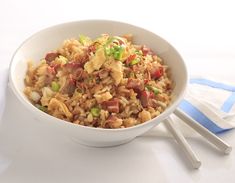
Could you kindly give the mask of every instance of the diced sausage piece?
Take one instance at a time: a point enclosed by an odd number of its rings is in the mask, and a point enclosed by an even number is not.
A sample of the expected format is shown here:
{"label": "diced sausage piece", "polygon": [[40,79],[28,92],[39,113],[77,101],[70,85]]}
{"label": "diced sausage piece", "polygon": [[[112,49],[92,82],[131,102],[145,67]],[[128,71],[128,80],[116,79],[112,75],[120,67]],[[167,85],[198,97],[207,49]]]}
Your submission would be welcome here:
{"label": "diced sausage piece", "polygon": [[72,61],[65,64],[65,66],[66,68],[71,69],[76,69],[83,66],[82,65],[80,62]]}
{"label": "diced sausage piece", "polygon": [[130,80],[129,78],[126,86],[127,89],[133,89],[136,93],[140,93],[144,88],[144,82],[138,79],[134,79],[130,78]]}
{"label": "diced sausage piece", "polygon": [[105,107],[106,109],[106,110],[112,113],[118,113],[119,111],[119,100],[115,98],[116,99],[114,99],[107,101],[103,102],[104,109]]}
{"label": "diced sausage piece", "polygon": [[90,45],[88,48],[88,53],[92,53],[90,52],[95,53],[96,49],[96,47],[93,43],[93,45]]}
{"label": "diced sausage piece", "polygon": [[48,74],[53,75],[57,74],[56,73],[56,71],[54,67],[48,66],[47,69]]}
{"label": "diced sausage piece", "polygon": [[155,68],[150,71],[151,77],[153,79],[159,79],[163,74],[163,67],[157,67],[159,68]]}
{"label": "diced sausage piece", "polygon": [[140,100],[143,107],[148,107],[150,104],[151,95],[149,91],[142,91],[140,95]]}
{"label": "diced sausage piece", "polygon": [[72,84],[68,84],[67,89],[67,94],[70,96],[72,96],[76,88],[76,86]]}
{"label": "diced sausage piece", "polygon": [[87,61],[88,63],[89,57],[90,56],[86,53],[87,54],[79,55],[77,56],[75,60],[75,62],[77,62],[82,66],[80,67],[84,67],[84,65]]}
{"label": "diced sausage piece", "polygon": [[141,50],[144,56],[149,55],[154,55],[153,51],[149,48],[144,45],[145,46],[142,46]]}
{"label": "diced sausage piece", "polygon": [[107,120],[106,126],[110,128],[120,128],[123,123],[123,120],[115,116],[111,115]]}
{"label": "diced sausage piece", "polygon": [[50,85],[53,80],[54,80],[55,76],[56,75],[48,74],[45,76],[45,81],[44,81],[46,85]]}
{"label": "diced sausage piece", "polygon": [[59,53],[49,52],[51,53],[47,53],[45,57],[45,59],[47,62],[48,63],[53,62],[51,61],[55,60],[55,58],[59,56]]}
{"label": "diced sausage piece", "polygon": [[102,79],[107,78],[109,74],[109,71],[105,70],[101,70],[103,71],[99,72],[98,76]]}
{"label": "diced sausage piece", "polygon": [[80,80],[85,79],[84,74],[85,76],[85,72],[82,68],[78,68],[74,71],[73,75],[76,79],[77,77],[77,80]]}
{"label": "diced sausage piece", "polygon": [[67,94],[70,96],[72,96],[76,88],[76,81],[70,74],[69,77],[68,77],[64,86],[62,89],[62,93]]}

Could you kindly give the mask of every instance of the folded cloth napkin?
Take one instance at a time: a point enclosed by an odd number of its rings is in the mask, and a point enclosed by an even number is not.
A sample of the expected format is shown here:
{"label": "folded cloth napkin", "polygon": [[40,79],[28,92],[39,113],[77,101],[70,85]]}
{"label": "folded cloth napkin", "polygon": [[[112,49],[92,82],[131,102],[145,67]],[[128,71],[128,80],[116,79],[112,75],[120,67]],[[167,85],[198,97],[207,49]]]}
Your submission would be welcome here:
{"label": "folded cloth napkin", "polygon": [[205,127],[209,130],[214,133],[219,133],[224,132],[231,129],[235,127],[235,86],[232,85],[203,78],[194,78],[190,80],[190,81],[186,96],[185,96],[184,100],[180,103],[179,108],[194,119],[196,121]]}
{"label": "folded cloth napkin", "polygon": [[[215,80],[199,77],[197,78],[191,78],[186,93],[185,97],[179,106],[180,109],[199,123],[205,127],[209,130],[214,133],[221,133],[229,130],[235,127],[235,85],[223,82],[219,82]],[[174,121],[174,125],[180,129],[184,135],[188,137],[197,136],[197,133],[185,124],[172,114],[172,117]],[[162,123],[145,134],[143,136],[170,136],[170,134]]]}

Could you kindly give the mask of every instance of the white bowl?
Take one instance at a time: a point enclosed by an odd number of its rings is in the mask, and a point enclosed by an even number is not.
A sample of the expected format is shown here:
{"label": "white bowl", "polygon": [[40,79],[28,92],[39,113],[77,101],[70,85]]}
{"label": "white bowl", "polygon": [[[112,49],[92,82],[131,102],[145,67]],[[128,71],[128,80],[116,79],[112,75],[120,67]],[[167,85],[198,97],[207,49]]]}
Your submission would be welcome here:
{"label": "white bowl", "polygon": [[[65,133],[72,138],[83,144],[100,147],[119,145],[125,143],[146,132],[158,124],[170,115],[176,108],[179,103],[182,99],[187,85],[187,72],[185,64],[179,53],[167,42],[162,38],[151,32],[142,28],[125,23],[103,20],[86,20],[84,21],[80,21],[61,24],[43,30],[35,34],[29,38],[18,48],[13,57],[11,62],[10,69],[9,83],[14,93],[25,107],[42,123],[46,123],[46,125],[51,126],[59,127],[59,133]],[[39,110],[31,104],[24,94],[23,92],[24,86],[24,79],[27,67],[27,60],[32,59],[35,61],[39,61],[48,51],[56,49],[65,39],[76,37],[80,34],[84,34],[94,38],[103,33],[107,33],[113,35],[120,35],[130,33],[134,35],[135,43],[148,45],[154,51],[164,59],[166,64],[170,67],[172,73],[172,77],[175,83],[175,87],[173,93],[173,100],[171,105],[159,116],[145,123],[132,127],[121,129],[105,129],[89,127],[79,125],[63,121],[47,114]]]}

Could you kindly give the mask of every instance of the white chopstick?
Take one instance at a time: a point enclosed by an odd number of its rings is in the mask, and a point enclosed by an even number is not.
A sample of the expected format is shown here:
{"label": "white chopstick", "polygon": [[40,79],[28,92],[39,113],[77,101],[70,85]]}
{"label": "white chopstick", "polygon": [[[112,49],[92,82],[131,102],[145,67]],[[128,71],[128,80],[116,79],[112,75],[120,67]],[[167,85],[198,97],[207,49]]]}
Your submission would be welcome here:
{"label": "white chopstick", "polygon": [[177,127],[173,126],[173,122],[171,118],[172,117],[168,117],[165,121],[164,119],[164,123],[166,127],[171,133],[175,139],[186,155],[190,162],[193,168],[197,169],[201,166],[201,162],[198,158],[196,154],[194,152],[191,147],[186,140],[183,135]]}
{"label": "white chopstick", "polygon": [[207,139],[207,140],[213,144],[224,153],[227,154],[228,154],[232,151],[232,147],[225,142],[214,134],[204,127],[198,123],[193,119],[189,116],[179,109],[176,109],[174,112],[175,115],[177,116],[184,122],[191,127],[201,135]]}

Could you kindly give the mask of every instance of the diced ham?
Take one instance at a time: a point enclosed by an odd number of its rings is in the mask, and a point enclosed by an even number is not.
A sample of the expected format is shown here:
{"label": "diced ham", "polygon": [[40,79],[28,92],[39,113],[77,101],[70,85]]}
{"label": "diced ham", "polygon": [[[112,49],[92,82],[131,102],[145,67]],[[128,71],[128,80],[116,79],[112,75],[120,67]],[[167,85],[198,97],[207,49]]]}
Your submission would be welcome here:
{"label": "diced ham", "polygon": [[149,81],[149,79],[144,79],[144,84],[147,84]]}
{"label": "diced ham", "polygon": [[68,83],[72,85],[76,85],[76,81],[71,73],[68,77]]}
{"label": "diced ham", "polygon": [[96,50],[96,46],[93,44],[89,46],[88,49],[88,53],[95,53]]}
{"label": "diced ham", "polygon": [[112,122],[118,119],[116,116],[112,115],[110,115],[107,120],[107,122]]}
{"label": "diced ham", "polygon": [[101,70],[98,74],[98,76],[102,79],[107,78],[109,74],[109,71],[107,70]]}
{"label": "diced ham", "polygon": [[92,124],[94,127],[98,127],[99,125],[99,120],[95,119],[93,119]]}
{"label": "diced ham", "polygon": [[76,86],[72,84],[68,84],[67,88],[66,91],[67,89],[67,94],[70,96],[72,96],[76,88]]}
{"label": "diced ham", "polygon": [[76,88],[76,80],[72,77],[74,76],[70,75],[69,76],[67,79],[65,84],[62,89],[62,93],[67,94],[70,96],[72,96]]}
{"label": "diced ham", "polygon": [[156,67],[158,68],[153,68],[150,72],[152,80],[153,79],[159,79],[163,74],[163,67]]}
{"label": "diced ham", "polygon": [[51,61],[55,60],[55,58],[59,56],[59,53],[51,52],[49,53],[47,53],[45,57],[45,59],[47,62],[48,63],[53,62]]}
{"label": "diced ham", "polygon": [[144,45],[145,46],[142,46],[141,50],[144,56],[149,55],[154,55],[153,51],[149,48]]}
{"label": "diced ham", "polygon": [[[144,45],[145,46],[142,46],[141,50],[144,56],[149,55],[154,56],[156,55],[153,50],[152,50]],[[157,57],[155,57],[155,58],[156,58]]]}
{"label": "diced ham", "polygon": [[127,89],[132,89],[137,93],[139,94],[144,88],[144,82],[139,79],[137,79],[129,78],[126,86]]}
{"label": "diced ham", "polygon": [[83,93],[84,93],[85,90],[87,90],[87,84],[86,84],[82,82],[76,82],[76,89],[77,87],[79,91]]}
{"label": "diced ham", "polygon": [[145,46],[144,45],[141,49],[144,56],[146,56],[150,50],[150,49]]}
{"label": "diced ham", "polygon": [[65,66],[66,68],[71,69],[76,69],[83,66],[82,65],[80,62],[72,61],[65,64]]}
{"label": "diced ham", "polygon": [[119,45],[124,45],[125,43],[123,40],[119,39],[118,40]]}
{"label": "diced ham", "polygon": [[119,99],[116,98],[108,101],[103,102],[102,104],[106,110],[112,113],[119,113]]}
{"label": "diced ham", "polygon": [[56,71],[54,67],[48,66],[47,68],[48,74],[53,75],[57,74],[56,73]]}
{"label": "diced ham", "polygon": [[110,115],[107,120],[106,125],[106,127],[111,128],[120,128],[123,123],[123,120],[113,115]]}
{"label": "diced ham", "polygon": [[73,73],[74,77],[78,79],[76,80],[81,80],[85,78],[84,76],[85,72],[84,74],[85,71],[81,68],[77,68]]}
{"label": "diced ham", "polygon": [[77,59],[76,57],[76,62],[80,63],[82,67],[83,67],[86,62],[89,61],[89,57],[88,52],[86,54],[82,55],[80,55]]}
{"label": "diced ham", "polygon": [[65,65],[66,69],[71,73],[72,73],[74,78],[77,78],[77,80],[81,80],[86,78],[87,77],[87,73],[83,70],[82,65],[80,62],[72,61],[74,62],[70,62]]}
{"label": "diced ham", "polygon": [[140,98],[139,98],[143,107],[148,107],[150,104],[151,95],[149,91],[142,91],[140,95]]}
{"label": "diced ham", "polygon": [[56,75],[48,74],[46,75],[45,76],[45,83],[46,85],[50,85],[53,80],[54,80],[55,76]]}
{"label": "diced ham", "polygon": [[56,68],[51,66],[48,66],[47,68],[47,72],[45,76],[45,84],[48,85],[52,82],[56,75]]}

